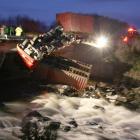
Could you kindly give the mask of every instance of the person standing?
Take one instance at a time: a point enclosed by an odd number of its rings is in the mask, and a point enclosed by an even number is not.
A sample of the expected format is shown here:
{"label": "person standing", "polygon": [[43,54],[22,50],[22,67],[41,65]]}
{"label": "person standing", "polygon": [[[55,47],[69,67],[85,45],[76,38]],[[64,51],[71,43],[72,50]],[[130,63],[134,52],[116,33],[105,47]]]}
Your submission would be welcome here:
{"label": "person standing", "polygon": [[3,24],[0,28],[0,35],[3,36],[4,36],[5,32],[4,31],[5,26]]}
{"label": "person standing", "polygon": [[14,35],[15,30],[14,27],[10,26],[9,29],[9,34],[10,36]]}
{"label": "person standing", "polygon": [[23,30],[21,26],[18,26],[15,30],[16,36],[20,37],[22,34]]}
{"label": "person standing", "polygon": [[8,27],[4,25],[4,35],[6,39],[8,39],[8,35],[9,31]]}
{"label": "person standing", "polygon": [[9,27],[5,26],[4,29],[4,31],[5,35],[9,35]]}
{"label": "person standing", "polygon": [[3,25],[0,27],[0,35],[4,36],[5,34],[5,27],[7,26]]}

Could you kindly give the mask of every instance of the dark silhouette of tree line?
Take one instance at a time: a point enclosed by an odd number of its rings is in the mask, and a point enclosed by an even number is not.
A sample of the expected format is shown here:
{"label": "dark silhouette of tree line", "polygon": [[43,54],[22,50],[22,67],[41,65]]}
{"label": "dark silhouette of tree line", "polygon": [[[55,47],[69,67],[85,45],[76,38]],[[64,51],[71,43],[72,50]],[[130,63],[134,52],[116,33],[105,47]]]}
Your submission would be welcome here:
{"label": "dark silhouette of tree line", "polygon": [[38,20],[36,20],[26,16],[14,16],[16,17],[1,18],[0,19],[0,25],[12,26],[14,27],[18,26],[22,26],[23,29],[25,33],[31,32],[32,33],[43,33],[47,31],[48,30],[48,26],[44,23]]}

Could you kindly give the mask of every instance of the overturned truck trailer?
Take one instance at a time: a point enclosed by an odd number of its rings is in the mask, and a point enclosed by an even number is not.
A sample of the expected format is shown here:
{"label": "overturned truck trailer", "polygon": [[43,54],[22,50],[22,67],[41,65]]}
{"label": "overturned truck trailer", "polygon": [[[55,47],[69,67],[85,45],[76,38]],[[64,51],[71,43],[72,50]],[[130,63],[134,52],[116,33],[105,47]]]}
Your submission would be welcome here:
{"label": "overturned truck trailer", "polygon": [[56,15],[56,17],[57,23],[63,26],[65,32],[72,32],[70,33],[74,32],[72,33],[82,35],[93,33],[93,17],[88,15],[77,14],[68,12],[66,13],[61,13]]}
{"label": "overturned truck trailer", "polygon": [[63,13],[61,14],[57,14],[56,19],[57,17],[57,22],[59,26],[55,27],[45,34],[40,36],[38,36],[34,39],[30,40],[25,40],[22,44],[18,44],[17,47],[18,52],[21,57],[28,68],[32,70],[35,76],[40,79],[50,81],[48,82],[55,83],[64,84],[72,86],[78,90],[81,90],[85,88],[87,84],[88,80],[90,76],[91,65],[83,63],[78,61],[65,58],[61,56],[55,55],[56,53],[57,55],[57,50],[62,49],[66,46],[72,47],[71,46],[71,44],[74,44],[78,42],[79,43],[79,36],[81,37],[80,38],[84,38],[88,36],[88,34],[92,33],[93,29],[93,21],[92,17],[84,15],[82,15],[71,13]]}

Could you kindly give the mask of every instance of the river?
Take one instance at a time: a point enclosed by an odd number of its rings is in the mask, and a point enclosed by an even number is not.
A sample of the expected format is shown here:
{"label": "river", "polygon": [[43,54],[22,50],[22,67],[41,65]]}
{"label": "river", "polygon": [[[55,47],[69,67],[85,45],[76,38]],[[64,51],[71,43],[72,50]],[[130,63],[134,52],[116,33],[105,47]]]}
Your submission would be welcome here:
{"label": "river", "polygon": [[77,123],[77,127],[72,127],[70,131],[66,132],[59,129],[57,135],[57,140],[115,140],[140,140],[140,113],[138,112],[131,111],[121,106],[115,106],[107,102],[102,99],[86,98],[73,97],[61,96],[57,94],[53,93],[49,93],[45,91],[37,95],[36,95],[29,99],[23,100],[6,101],[1,104],[0,119],[0,140],[19,140],[22,134],[21,129],[21,122],[23,117],[28,113],[34,110],[36,110],[44,116],[46,116],[54,120],[59,121],[66,126],[71,119],[75,119],[76,123]]}

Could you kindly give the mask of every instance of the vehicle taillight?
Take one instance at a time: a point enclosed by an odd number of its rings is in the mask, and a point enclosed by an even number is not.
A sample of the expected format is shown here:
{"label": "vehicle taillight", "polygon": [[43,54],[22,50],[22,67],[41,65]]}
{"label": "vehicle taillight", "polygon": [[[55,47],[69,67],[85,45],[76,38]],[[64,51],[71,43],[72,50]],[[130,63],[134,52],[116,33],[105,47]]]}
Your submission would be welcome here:
{"label": "vehicle taillight", "polygon": [[123,42],[127,43],[128,41],[128,37],[126,35],[123,39]]}
{"label": "vehicle taillight", "polygon": [[128,33],[134,33],[138,31],[134,28],[130,27],[129,29],[128,27]]}

